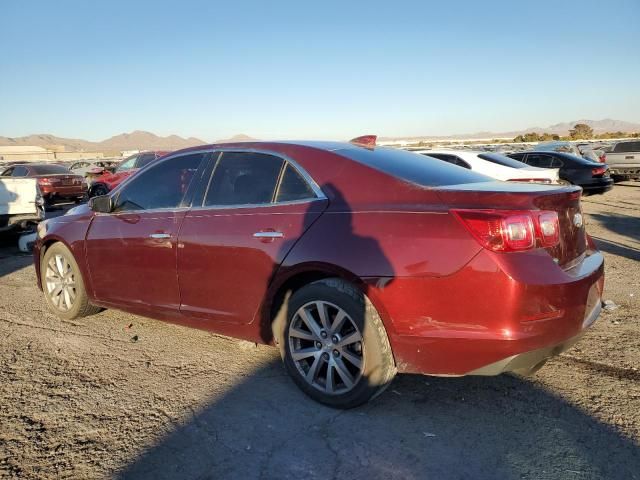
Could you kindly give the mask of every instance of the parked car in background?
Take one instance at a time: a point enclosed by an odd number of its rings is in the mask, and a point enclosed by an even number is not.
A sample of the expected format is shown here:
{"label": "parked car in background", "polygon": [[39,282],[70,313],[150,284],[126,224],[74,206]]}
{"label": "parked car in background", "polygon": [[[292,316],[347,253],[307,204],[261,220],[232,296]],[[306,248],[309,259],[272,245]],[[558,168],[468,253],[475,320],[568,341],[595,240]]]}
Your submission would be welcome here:
{"label": "parked car in background", "polygon": [[539,183],[555,183],[559,181],[558,169],[550,168],[539,168],[530,166],[499,153],[482,151],[448,150],[419,150],[415,152],[472,170],[499,180],[508,181],[519,181]]}
{"label": "parked car in background", "polygon": [[60,201],[74,201],[79,202],[85,200],[87,193],[87,186],[82,176],[73,174],[65,166],[49,163],[24,163],[10,166],[0,173],[0,177],[10,177],[35,178],[39,187],[43,198],[46,205],[50,205]]}
{"label": "parked car in background", "polygon": [[73,163],[68,167],[70,171],[75,174],[84,176],[87,181],[91,181],[96,177],[105,173],[112,173],[116,168],[119,162],[117,160],[103,159],[96,159],[92,160],[80,160]]}
{"label": "parked car in background", "polygon": [[604,148],[606,152],[612,178],[616,181],[621,181],[633,179],[637,180],[640,179],[640,140],[632,140],[630,141],[621,141]]}
{"label": "parked car in background", "polygon": [[66,320],[97,312],[100,307],[115,308],[262,343],[277,343],[292,379],[311,397],[330,406],[345,408],[361,404],[387,387],[397,371],[439,375],[493,375],[510,371],[532,373],[548,359],[574,344],[599,315],[604,277],[603,258],[585,232],[578,187],[500,182],[469,170],[403,150],[375,146],[375,142],[360,140],[356,144],[332,142],[260,142],[210,145],[174,152],[144,169],[107,195],[94,198],[62,216],[40,223],[34,253],[38,283],[51,310]]}
{"label": "parked car in background", "polygon": [[553,141],[549,142],[542,142],[536,145],[530,151],[552,151],[569,153],[579,157],[582,157],[593,162],[606,163],[606,153],[603,151],[595,148],[589,144],[578,144],[566,141]]}
{"label": "parked car in background", "polygon": [[584,195],[595,194],[601,194],[613,188],[613,180],[609,175],[608,165],[597,162],[590,161],[582,157],[563,152],[551,151],[529,151],[509,154],[510,157],[531,166],[546,168],[559,168],[560,179],[564,182],[582,187]]}
{"label": "parked car in background", "polygon": [[117,166],[113,172],[106,172],[94,178],[89,187],[89,197],[104,195],[112,190],[123,181],[138,170],[168,153],[165,151],[148,151],[138,153],[130,156],[125,159]]}
{"label": "parked car in background", "polygon": [[4,177],[0,177],[0,232],[16,229],[27,229],[44,218],[43,200],[36,179],[32,178]]}

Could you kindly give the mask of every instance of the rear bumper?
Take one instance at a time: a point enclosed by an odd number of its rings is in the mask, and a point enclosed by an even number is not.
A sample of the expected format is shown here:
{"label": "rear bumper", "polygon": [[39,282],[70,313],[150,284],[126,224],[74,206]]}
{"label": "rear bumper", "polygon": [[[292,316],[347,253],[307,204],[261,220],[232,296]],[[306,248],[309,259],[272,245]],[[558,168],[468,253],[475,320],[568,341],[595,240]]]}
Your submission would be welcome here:
{"label": "rear bumper", "polygon": [[593,194],[604,193],[610,190],[614,187],[614,179],[610,177],[603,177],[601,178],[592,179],[594,181],[584,184],[579,185],[582,187],[585,194]]}
{"label": "rear bumper", "polygon": [[[511,372],[519,373],[525,375],[535,373],[548,359],[561,353],[567,350],[580,340],[584,332],[580,332],[579,334],[558,344],[514,355],[503,359],[475,370],[468,373],[470,375],[494,376],[502,373]],[[584,323],[588,326],[595,322],[601,312],[601,304],[598,302],[586,319]]]}
{"label": "rear bumper", "polygon": [[640,164],[636,164],[638,165],[634,165],[610,166],[609,173],[613,176],[617,176],[634,177],[632,178],[640,177]]}
{"label": "rear bumper", "polygon": [[600,312],[601,296],[604,284],[604,263],[602,253],[590,251],[579,265],[567,271],[556,265],[546,252],[532,252],[528,254],[498,254],[482,251],[463,269],[451,276],[438,278],[397,278],[378,289],[382,282],[370,283],[368,293],[385,321],[399,371],[447,376],[500,374],[505,371],[524,371],[532,369],[541,362],[571,346],[595,320]]}

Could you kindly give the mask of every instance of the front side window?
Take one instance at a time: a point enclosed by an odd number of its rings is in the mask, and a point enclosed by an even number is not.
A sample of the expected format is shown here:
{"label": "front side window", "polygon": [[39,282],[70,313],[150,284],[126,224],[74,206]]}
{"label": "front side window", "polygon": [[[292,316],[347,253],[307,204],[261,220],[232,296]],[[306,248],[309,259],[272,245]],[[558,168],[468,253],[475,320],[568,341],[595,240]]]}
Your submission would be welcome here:
{"label": "front side window", "polygon": [[14,167],[10,167],[10,168],[5,169],[0,175],[1,176],[5,177],[12,176],[12,173],[14,169]]}
{"label": "front side window", "polygon": [[164,161],[153,167],[136,175],[119,193],[116,200],[115,212],[157,209],[171,209],[183,206],[183,200],[193,177],[204,158],[205,154],[199,153],[177,157]]}
{"label": "front side window", "polygon": [[223,152],[217,160],[205,199],[204,206],[245,205],[271,203],[284,162],[282,158],[267,154],[252,152]]}

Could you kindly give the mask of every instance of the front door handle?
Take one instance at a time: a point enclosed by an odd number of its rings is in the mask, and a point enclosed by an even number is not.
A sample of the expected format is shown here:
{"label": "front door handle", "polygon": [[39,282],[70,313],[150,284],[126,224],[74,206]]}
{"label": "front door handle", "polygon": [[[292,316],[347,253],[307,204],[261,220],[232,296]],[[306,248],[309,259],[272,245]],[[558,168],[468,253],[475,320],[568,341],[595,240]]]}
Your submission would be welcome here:
{"label": "front door handle", "polygon": [[167,239],[171,237],[171,235],[167,233],[156,233],[149,235],[150,238],[155,239]]}
{"label": "front door handle", "polygon": [[268,239],[281,238],[285,236],[282,232],[274,231],[261,231],[253,234],[253,238]]}

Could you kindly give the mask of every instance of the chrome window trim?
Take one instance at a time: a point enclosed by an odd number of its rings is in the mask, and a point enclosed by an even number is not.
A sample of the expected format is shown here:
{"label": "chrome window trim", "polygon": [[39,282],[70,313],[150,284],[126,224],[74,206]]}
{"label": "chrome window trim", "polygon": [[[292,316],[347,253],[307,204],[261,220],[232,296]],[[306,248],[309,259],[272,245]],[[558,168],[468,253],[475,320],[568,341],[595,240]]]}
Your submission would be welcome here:
{"label": "chrome window trim", "polygon": [[216,205],[206,206],[199,206],[191,207],[191,210],[195,211],[214,210],[242,209],[253,208],[268,208],[291,205],[312,203],[318,201],[324,200],[326,198],[319,198],[316,197],[304,199],[279,202],[267,203],[245,204]]}
{"label": "chrome window trim", "polygon": [[283,159],[284,163],[278,179],[275,192],[279,186],[283,171],[287,165],[291,165],[295,170],[311,188],[315,196],[298,200],[266,203],[244,204],[212,205],[208,206],[204,205],[217,165],[223,155],[219,155],[216,160],[216,166],[213,170],[204,196],[200,206],[192,206],[192,210],[204,210],[209,209],[213,210],[247,208],[256,208],[269,207],[294,204],[309,203],[318,200],[327,200],[326,196],[312,177],[293,159],[287,155],[282,153],[266,149],[234,147],[224,148],[211,149],[212,154],[218,152],[222,154],[226,152],[243,153],[255,153],[268,155]]}
{"label": "chrome window trim", "polygon": [[[150,163],[143,167],[138,172],[138,174],[159,166],[169,160],[185,156],[188,156],[196,154],[207,154],[213,151],[210,149],[200,149],[200,150],[171,154],[159,161]],[[140,209],[134,210],[129,210],[121,212],[113,212],[100,214],[103,216],[106,215],[115,215],[127,213],[156,212],[163,212],[172,211],[179,212],[187,209],[190,207],[174,207],[172,208]],[[129,177],[113,191],[109,193],[114,203],[116,203],[123,189],[136,178],[137,175]]]}

